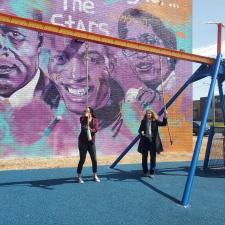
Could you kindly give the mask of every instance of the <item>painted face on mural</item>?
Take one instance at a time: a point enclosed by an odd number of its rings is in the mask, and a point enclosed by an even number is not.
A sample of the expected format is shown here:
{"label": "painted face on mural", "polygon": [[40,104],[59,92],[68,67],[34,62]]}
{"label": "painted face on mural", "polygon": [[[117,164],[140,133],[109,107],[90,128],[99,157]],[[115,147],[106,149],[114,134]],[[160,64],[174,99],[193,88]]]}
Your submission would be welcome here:
{"label": "painted face on mural", "polygon": [[[42,43],[42,37],[39,33],[34,31],[16,27],[9,26],[2,24],[0,26],[0,95],[4,97],[9,97],[13,93],[19,89],[25,86],[35,76],[38,66],[38,55],[40,51],[41,41]],[[0,4],[1,8],[0,12],[10,13],[15,14],[11,8],[9,10],[8,1],[3,1],[5,2]]]}
{"label": "painted face on mural", "polygon": [[[164,81],[170,73],[170,67],[167,58],[156,55],[124,49],[123,52],[131,67],[133,72],[137,75],[138,79],[144,83],[148,86],[156,88],[161,82],[160,69],[160,58],[162,61],[162,77]],[[162,40],[155,34],[151,25],[146,26],[141,20],[131,19],[127,25],[127,29],[128,31],[126,39],[143,43],[148,44],[154,45],[162,47],[165,47]]]}
{"label": "painted face on mural", "polygon": [[[109,99],[110,93],[110,89],[108,81],[108,71],[106,68],[107,59],[106,52],[107,50],[105,46],[90,43],[87,51],[86,50],[87,45],[84,43],[69,39],[64,39],[64,42],[58,38],[54,43],[53,47],[51,51],[51,58],[48,69],[50,77],[55,83],[60,93],[63,98],[68,109],[73,112],[78,113],[82,113],[87,104],[87,96],[88,98],[88,105],[95,109],[101,108],[106,104]],[[87,86],[87,78],[86,51],[88,54],[88,89]]]}
{"label": "painted face on mural", "polygon": [[37,70],[38,66],[38,57],[40,41],[37,32],[32,31],[19,28],[11,27],[3,25],[0,25],[0,95],[5,97],[9,97],[13,93],[19,89],[25,86],[34,76]]}

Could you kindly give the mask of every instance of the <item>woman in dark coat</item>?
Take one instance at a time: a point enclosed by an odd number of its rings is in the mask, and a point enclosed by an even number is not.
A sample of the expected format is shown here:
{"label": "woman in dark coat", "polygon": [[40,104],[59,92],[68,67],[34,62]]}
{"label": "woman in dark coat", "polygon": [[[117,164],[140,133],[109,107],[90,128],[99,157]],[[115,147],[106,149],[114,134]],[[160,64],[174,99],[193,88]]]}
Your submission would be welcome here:
{"label": "woman in dark coat", "polygon": [[97,164],[96,153],[95,138],[95,134],[98,130],[98,121],[93,112],[93,109],[89,106],[85,111],[83,116],[80,119],[81,127],[81,131],[79,137],[78,144],[80,156],[80,158],[77,169],[77,179],[79,183],[84,183],[84,182],[81,176],[81,172],[86,158],[87,151],[89,152],[91,159],[92,163],[93,177],[94,181],[99,182],[101,181],[97,175]]}
{"label": "woman in dark coat", "polygon": [[155,173],[156,161],[156,153],[159,153],[158,154],[163,151],[163,147],[161,141],[158,130],[158,126],[166,126],[167,122],[167,111],[165,111],[165,115],[163,119],[163,121],[159,121],[157,115],[153,110],[147,109],[144,118],[141,122],[140,128],[139,129],[139,133],[141,137],[138,148],[138,153],[139,151],[142,155],[142,166],[144,175],[147,176],[148,174],[148,164],[147,166],[148,160],[148,153],[150,150],[150,177],[153,178]]}

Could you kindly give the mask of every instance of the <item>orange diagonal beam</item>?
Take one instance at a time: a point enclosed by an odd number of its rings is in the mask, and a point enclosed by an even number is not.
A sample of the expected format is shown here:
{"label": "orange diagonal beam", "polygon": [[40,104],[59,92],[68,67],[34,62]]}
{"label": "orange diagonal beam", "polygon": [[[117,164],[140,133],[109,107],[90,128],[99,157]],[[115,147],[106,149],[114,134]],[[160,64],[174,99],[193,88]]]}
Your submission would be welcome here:
{"label": "orange diagonal beam", "polygon": [[148,53],[174,58],[184,60],[200,63],[209,64],[213,64],[215,59],[208,57],[188,53],[171,49],[153,46],[154,45],[149,45],[126,40],[112,37],[93,33],[65,27],[48,23],[24,18],[6,14],[4,13],[0,13],[0,23],[21,27],[38,31],[43,32],[69,37],[81,40],[88,41],[120,48],[126,48]]}

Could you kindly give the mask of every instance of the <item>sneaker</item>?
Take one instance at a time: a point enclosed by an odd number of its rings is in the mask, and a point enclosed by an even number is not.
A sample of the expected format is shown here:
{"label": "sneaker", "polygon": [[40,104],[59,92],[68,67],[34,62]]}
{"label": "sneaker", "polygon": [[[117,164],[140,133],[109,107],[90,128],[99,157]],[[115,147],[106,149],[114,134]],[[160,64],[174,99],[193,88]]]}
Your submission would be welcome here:
{"label": "sneaker", "polygon": [[78,183],[83,184],[84,182],[82,178],[83,177],[77,177],[77,179]]}
{"label": "sneaker", "polygon": [[150,178],[154,179],[153,178],[156,176],[154,174],[150,174]]}
{"label": "sneaker", "polygon": [[98,176],[96,174],[93,178],[94,181],[96,182],[100,182],[100,180]]}
{"label": "sneaker", "polygon": [[144,178],[145,177],[148,177],[148,173],[143,173]]}

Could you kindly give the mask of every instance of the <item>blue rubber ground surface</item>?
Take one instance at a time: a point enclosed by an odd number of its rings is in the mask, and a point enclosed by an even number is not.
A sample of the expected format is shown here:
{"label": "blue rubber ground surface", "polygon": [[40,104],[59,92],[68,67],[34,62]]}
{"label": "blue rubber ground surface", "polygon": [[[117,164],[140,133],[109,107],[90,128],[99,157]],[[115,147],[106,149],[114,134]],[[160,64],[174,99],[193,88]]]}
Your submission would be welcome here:
{"label": "blue rubber ground surface", "polygon": [[141,165],[121,165],[113,170],[105,166],[99,167],[99,175],[101,178],[101,183],[96,183],[91,180],[91,168],[84,168],[83,173],[86,182],[83,184],[78,184],[74,182],[75,168],[61,169],[36,170],[14,171],[0,171],[0,199],[1,203],[0,214],[0,225],[152,225],[225,225],[225,170],[216,171],[205,173],[198,168],[194,182],[190,202],[191,207],[186,209],[179,206],[179,201],[181,200],[187,176],[187,170],[190,164],[186,162],[184,163],[159,163],[156,177],[153,179],[141,176]]}

